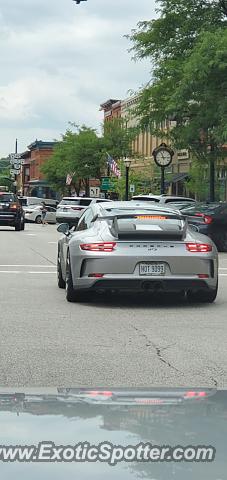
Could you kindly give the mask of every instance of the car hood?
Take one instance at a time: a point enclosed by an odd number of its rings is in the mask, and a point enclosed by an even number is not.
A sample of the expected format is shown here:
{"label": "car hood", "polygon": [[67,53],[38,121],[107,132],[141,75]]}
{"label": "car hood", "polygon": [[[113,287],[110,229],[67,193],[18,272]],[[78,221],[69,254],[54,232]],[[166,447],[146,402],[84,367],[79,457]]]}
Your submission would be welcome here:
{"label": "car hood", "polygon": [[224,478],[226,470],[226,451],[225,447],[227,432],[227,392],[216,392],[204,397],[183,401],[171,396],[161,403],[151,394],[151,404],[140,395],[139,403],[127,401],[112,401],[93,394],[76,396],[69,394],[63,389],[58,397],[55,393],[37,392],[30,394],[7,392],[0,393],[0,424],[1,438],[0,445],[37,445],[43,441],[51,441],[58,445],[74,445],[81,442],[88,442],[94,446],[102,442],[110,442],[115,445],[136,445],[141,442],[161,446],[211,445],[216,448],[216,460],[212,463],[161,463],[121,462],[114,466],[99,462],[93,463],[4,463],[0,462],[1,478],[13,479],[18,478],[38,480],[43,479],[81,478],[85,480],[105,478],[130,480],[137,479],[172,479],[187,480]]}

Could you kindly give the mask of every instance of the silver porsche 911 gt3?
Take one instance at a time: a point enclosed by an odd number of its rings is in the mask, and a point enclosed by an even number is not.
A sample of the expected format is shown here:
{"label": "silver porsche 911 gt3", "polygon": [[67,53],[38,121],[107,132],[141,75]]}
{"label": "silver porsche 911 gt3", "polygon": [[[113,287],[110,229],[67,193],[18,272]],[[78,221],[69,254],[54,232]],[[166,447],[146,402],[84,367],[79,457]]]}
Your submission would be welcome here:
{"label": "silver porsche 911 gt3", "polygon": [[218,284],[218,255],[217,250],[212,240],[196,231],[194,226],[190,226],[187,219],[177,210],[170,209],[164,206],[158,206],[140,202],[110,202],[91,205],[83,214],[77,226],[72,229],[66,224],[59,225],[58,231],[64,234],[58,245],[58,284],[60,288],[66,288],[66,299],[71,302],[84,300],[84,294],[93,291],[104,293],[108,291],[148,292],[152,294],[170,292],[187,294],[190,299],[203,302],[213,302],[217,296]]}

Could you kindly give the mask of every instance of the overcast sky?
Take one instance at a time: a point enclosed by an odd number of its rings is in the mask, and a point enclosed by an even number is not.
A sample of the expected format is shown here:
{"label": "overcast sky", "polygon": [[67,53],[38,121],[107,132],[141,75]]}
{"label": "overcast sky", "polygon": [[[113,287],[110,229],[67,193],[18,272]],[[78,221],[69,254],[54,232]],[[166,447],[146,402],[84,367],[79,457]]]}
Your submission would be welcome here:
{"label": "overcast sky", "polygon": [[149,79],[149,62],[135,63],[128,52],[130,44],[124,37],[139,21],[154,18],[155,0],[89,0],[78,5],[71,0],[0,0],[0,60],[1,64],[0,77],[0,157],[5,156],[14,150],[15,140],[18,136],[19,150],[23,152],[34,139],[51,140],[58,138],[67,129],[68,120],[98,128],[102,120],[102,115],[99,111],[99,104],[110,98],[126,98],[130,90],[136,90]]}

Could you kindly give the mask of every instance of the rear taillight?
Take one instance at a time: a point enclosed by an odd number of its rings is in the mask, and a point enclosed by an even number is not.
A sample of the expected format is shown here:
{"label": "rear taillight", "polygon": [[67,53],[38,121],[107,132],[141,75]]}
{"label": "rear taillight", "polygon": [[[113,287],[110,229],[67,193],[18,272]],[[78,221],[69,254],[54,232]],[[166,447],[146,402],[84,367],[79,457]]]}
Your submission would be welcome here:
{"label": "rear taillight", "polygon": [[102,273],[92,273],[88,275],[88,277],[93,278],[103,278],[104,276],[104,274]]}
{"label": "rear taillight", "polygon": [[186,248],[189,252],[196,253],[204,253],[211,252],[212,250],[212,246],[211,244],[207,244],[191,243],[186,243]]}
{"label": "rear taillight", "polygon": [[103,243],[99,243],[83,244],[80,245],[81,250],[96,252],[111,252],[115,249],[116,243],[114,242],[107,242]]}
{"label": "rear taillight", "polygon": [[207,224],[211,224],[213,222],[213,218],[211,216],[200,213],[196,213],[195,216],[201,217],[203,218],[205,223]]}
{"label": "rear taillight", "polygon": [[185,393],[184,398],[203,398],[207,396],[207,393],[203,391],[189,391]]}
{"label": "rear taillight", "polygon": [[79,211],[83,210],[83,208],[77,207],[71,207],[72,210]]}

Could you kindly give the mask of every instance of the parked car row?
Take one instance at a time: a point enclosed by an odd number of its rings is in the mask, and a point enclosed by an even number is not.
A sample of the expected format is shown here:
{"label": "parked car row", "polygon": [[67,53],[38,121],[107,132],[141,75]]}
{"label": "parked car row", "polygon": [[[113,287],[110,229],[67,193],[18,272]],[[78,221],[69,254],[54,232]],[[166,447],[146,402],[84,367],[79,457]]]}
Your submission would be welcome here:
{"label": "parked car row", "polygon": [[[43,199],[36,197],[17,197],[14,193],[2,191],[0,194],[0,225],[5,226],[13,226],[17,231],[23,230],[26,222],[42,223],[42,207],[41,202],[45,201],[47,212],[45,221],[52,224],[59,223],[67,223],[70,228],[77,226],[79,220],[87,208],[93,205],[107,203],[114,201],[99,198],[83,197],[78,197],[74,196],[68,197],[63,197],[56,208],[47,203],[55,202],[57,200]],[[131,203],[142,202],[147,205],[163,206],[180,211],[195,228],[198,232],[211,238],[217,247],[219,251],[227,252],[227,202],[205,203],[197,202],[193,199],[186,197],[163,195],[150,195],[138,195],[132,197]]]}

